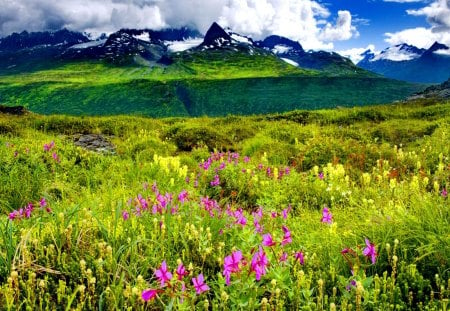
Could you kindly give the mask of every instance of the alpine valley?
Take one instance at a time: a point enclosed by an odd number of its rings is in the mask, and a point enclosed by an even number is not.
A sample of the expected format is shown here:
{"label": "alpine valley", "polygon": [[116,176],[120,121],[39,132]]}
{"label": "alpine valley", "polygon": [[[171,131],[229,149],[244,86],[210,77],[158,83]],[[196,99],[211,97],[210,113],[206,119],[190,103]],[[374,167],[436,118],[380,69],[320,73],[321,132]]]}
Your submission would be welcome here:
{"label": "alpine valley", "polygon": [[385,57],[388,52],[376,56],[369,52],[357,67],[350,60],[334,52],[316,51],[305,51],[300,43],[275,35],[259,41],[237,34],[214,23],[204,35],[190,28],[168,29],[159,31],[126,29],[91,40],[89,36],[64,29],[56,32],[15,33],[0,40],[0,104],[7,106],[23,106],[34,112],[47,114],[98,115],[133,114],[156,117],[242,114],[243,115],[282,112],[297,109],[311,109],[353,106],[387,103],[403,99],[426,88],[428,85],[411,82],[441,82],[447,79],[439,70],[438,78],[426,76],[422,79],[412,74],[410,79],[394,74],[399,66],[405,66],[411,62],[417,67],[426,66],[424,58],[432,64],[441,59],[448,65],[448,55],[433,53],[446,50],[443,46],[434,47],[434,52],[415,49],[409,52],[412,60],[393,61]]}

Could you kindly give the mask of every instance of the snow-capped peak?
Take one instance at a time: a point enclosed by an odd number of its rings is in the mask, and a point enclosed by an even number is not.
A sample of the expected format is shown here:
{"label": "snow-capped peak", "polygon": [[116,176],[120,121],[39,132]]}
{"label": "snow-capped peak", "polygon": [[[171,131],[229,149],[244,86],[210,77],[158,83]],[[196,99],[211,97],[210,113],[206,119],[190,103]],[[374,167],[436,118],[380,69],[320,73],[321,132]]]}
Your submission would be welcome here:
{"label": "snow-capped peak", "polygon": [[407,61],[412,60],[418,58],[423,54],[424,50],[419,49],[413,46],[406,44],[401,44],[391,47],[387,48],[380,53],[374,56],[370,61],[374,62],[380,60],[401,61]]}

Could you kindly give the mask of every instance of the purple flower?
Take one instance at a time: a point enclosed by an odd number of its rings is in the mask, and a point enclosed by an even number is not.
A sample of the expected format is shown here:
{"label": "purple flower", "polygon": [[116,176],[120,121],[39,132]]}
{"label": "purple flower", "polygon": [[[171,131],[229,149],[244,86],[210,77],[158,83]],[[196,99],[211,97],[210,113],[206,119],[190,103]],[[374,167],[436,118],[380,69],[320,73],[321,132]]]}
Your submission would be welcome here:
{"label": "purple flower", "polygon": [[282,212],[282,215],[283,219],[287,219],[288,215],[288,214],[291,210],[292,208],[290,204],[286,210],[285,208]]}
{"label": "purple flower", "polygon": [[260,224],[258,219],[255,217],[254,219],[254,223],[255,231],[260,234],[264,233],[263,232],[263,228],[261,224]]}
{"label": "purple flower", "polygon": [[266,274],[267,272],[267,267],[269,263],[267,256],[262,247],[260,246],[259,250],[253,255],[251,263],[251,271],[255,272],[255,276],[257,281],[261,280],[261,276]]}
{"label": "purple flower", "polygon": [[242,226],[245,226],[247,222],[247,220],[244,215],[242,208],[238,209],[233,213],[233,215],[235,218],[236,219],[235,224],[238,224]]}
{"label": "purple flower", "polygon": [[192,279],[192,282],[196,291],[196,292],[198,295],[210,289],[208,285],[205,283],[203,274],[199,274],[197,277]]}
{"label": "purple flower", "polygon": [[158,290],[154,289],[147,289],[142,292],[141,296],[144,301],[148,301],[153,299],[157,296]]}
{"label": "purple flower", "polygon": [[300,252],[295,253],[295,259],[299,261],[301,265],[304,265],[304,256],[303,252],[300,251]]}
{"label": "purple flower", "polygon": [[158,279],[161,287],[164,287],[166,282],[170,281],[172,278],[172,273],[171,273],[168,271],[166,262],[165,259],[162,263],[160,268],[155,271],[155,275]]}
{"label": "purple flower", "polygon": [[442,188],[444,189],[441,191],[441,195],[444,199],[445,198],[448,196],[448,192],[447,192],[446,188]]}
{"label": "purple flower", "polygon": [[332,215],[328,208],[326,207],[324,207],[322,211],[322,216],[321,222],[324,223],[332,224]]}
{"label": "purple flower", "polygon": [[271,247],[276,245],[276,242],[274,242],[272,237],[270,233],[269,233],[262,235],[263,241],[263,243],[262,241],[263,246]]}
{"label": "purple flower", "polygon": [[178,201],[182,203],[186,203],[184,202],[188,201],[188,192],[186,190],[182,190],[178,196]]}
{"label": "purple flower", "polygon": [[370,257],[371,259],[372,264],[375,264],[377,255],[375,247],[369,240],[370,239],[365,238],[366,247],[363,251],[363,255],[367,257]]}
{"label": "purple flower", "polygon": [[54,146],[55,145],[54,141],[52,141],[48,144],[44,144],[44,146],[43,147],[45,152],[49,152]]}
{"label": "purple flower", "polygon": [[282,226],[282,229],[284,233],[283,239],[281,243],[282,246],[292,243],[292,239],[290,230],[285,226]]}
{"label": "purple flower", "polygon": [[186,270],[183,264],[181,262],[176,269],[177,279],[181,281],[183,278],[185,276],[189,274]]}
{"label": "purple flower", "polygon": [[210,185],[213,187],[219,186],[220,184],[220,180],[219,175],[216,174],[214,177],[214,180],[210,182]]}
{"label": "purple flower", "polygon": [[283,252],[282,257],[281,255],[279,262],[280,260],[280,264],[282,262],[286,262],[288,257],[288,254],[285,252]]}
{"label": "purple flower", "polygon": [[248,163],[250,160],[251,159],[247,156],[245,156],[243,160],[245,162],[243,163]]}
{"label": "purple flower", "polygon": [[60,159],[56,152],[54,152],[52,153],[52,157],[58,164],[60,161]]}
{"label": "purple flower", "polygon": [[242,253],[241,251],[235,251],[230,255],[224,258],[224,269],[223,274],[225,277],[226,281],[226,285],[229,286],[230,284],[230,277],[232,273],[240,272],[240,268],[239,265],[241,262],[243,258]]}
{"label": "purple flower", "polygon": [[322,172],[320,172],[318,176],[319,179],[322,180],[324,179],[324,173]]}
{"label": "purple flower", "polygon": [[42,208],[47,206],[47,202],[45,198],[41,198],[40,202],[39,203],[40,207]]}
{"label": "purple flower", "polygon": [[124,210],[122,212],[122,217],[124,221],[128,220],[130,215],[128,211]]}

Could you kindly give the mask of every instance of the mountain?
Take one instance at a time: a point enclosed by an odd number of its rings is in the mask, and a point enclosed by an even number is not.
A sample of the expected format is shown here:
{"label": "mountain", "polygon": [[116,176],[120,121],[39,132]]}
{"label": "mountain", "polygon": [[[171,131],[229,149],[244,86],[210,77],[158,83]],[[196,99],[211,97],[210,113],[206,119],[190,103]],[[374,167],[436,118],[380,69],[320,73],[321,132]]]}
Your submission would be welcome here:
{"label": "mountain", "polygon": [[406,44],[402,44],[387,48],[377,55],[371,51],[367,51],[363,54],[364,58],[357,64],[360,67],[383,75],[390,78],[419,83],[439,83],[445,81],[450,75],[450,49],[445,45],[436,42],[428,49],[422,49]]}
{"label": "mountain", "polygon": [[434,85],[429,87],[422,91],[412,95],[412,96],[407,99],[411,99],[409,100],[428,98],[434,98],[447,100],[450,99],[450,77],[448,80],[438,85]]}
{"label": "mountain", "polygon": [[281,36],[272,35],[266,38],[262,41],[258,41],[254,44],[259,47],[272,52],[285,61],[289,63],[302,68],[319,70],[331,75],[342,75],[357,74],[370,75],[353,64],[350,59],[343,57],[335,52],[317,51],[305,51],[300,43]]}
{"label": "mountain", "polygon": [[80,33],[70,31],[66,29],[64,29],[54,32],[33,32],[29,33],[25,31],[21,33],[14,33],[4,38],[0,38],[0,52],[16,52],[20,50],[38,47],[59,46],[63,46],[65,47],[77,44],[88,42],[89,40],[86,36]]}
{"label": "mountain", "polygon": [[274,113],[298,109],[315,109],[328,107],[379,104],[401,99],[423,89],[423,86],[384,78],[355,67],[351,62],[335,53],[304,51],[300,43],[278,36],[271,36],[260,42],[225,29],[214,23],[204,36],[189,28],[156,30],[123,29],[91,41],[84,35],[63,30],[60,35],[40,33],[15,39],[16,35],[2,39],[0,44],[6,47],[0,53],[0,103],[9,106],[21,105],[34,112],[49,114],[56,113],[86,115],[138,114],[155,117]]}

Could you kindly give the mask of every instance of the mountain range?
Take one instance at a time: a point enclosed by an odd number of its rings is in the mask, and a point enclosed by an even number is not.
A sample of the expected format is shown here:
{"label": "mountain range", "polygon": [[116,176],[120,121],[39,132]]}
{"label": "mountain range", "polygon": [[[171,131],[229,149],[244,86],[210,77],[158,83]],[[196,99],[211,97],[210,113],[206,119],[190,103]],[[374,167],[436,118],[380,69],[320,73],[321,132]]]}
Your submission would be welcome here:
{"label": "mountain range", "polygon": [[429,49],[422,49],[406,44],[402,44],[390,47],[377,54],[370,50],[365,51],[362,55],[363,59],[357,65],[362,68],[372,71],[390,78],[419,83],[439,83],[447,80],[450,76],[450,48],[443,44],[435,42]]}
{"label": "mountain range", "polygon": [[213,23],[204,36],[197,31],[186,27],[178,29],[152,30],[123,29],[109,35],[92,40],[87,35],[66,30],[35,33],[22,32],[0,39],[0,104],[11,105],[22,105],[33,111],[44,113],[89,114],[112,114],[135,113],[152,116],[185,116],[264,113],[279,112],[296,109],[313,109],[325,107],[364,105],[389,102],[407,97],[425,86],[388,79],[356,66],[348,59],[336,53],[321,51],[305,51],[300,43],[278,36],[270,36],[259,42]]}

